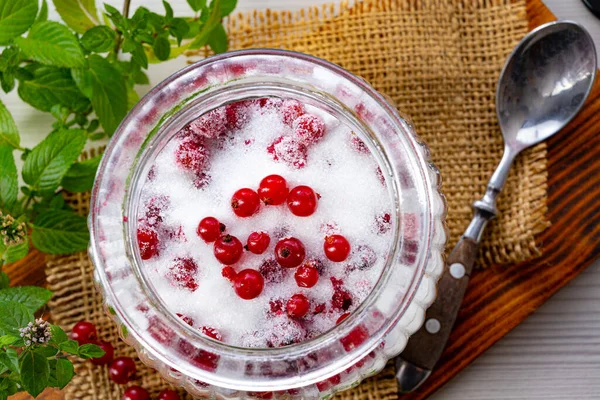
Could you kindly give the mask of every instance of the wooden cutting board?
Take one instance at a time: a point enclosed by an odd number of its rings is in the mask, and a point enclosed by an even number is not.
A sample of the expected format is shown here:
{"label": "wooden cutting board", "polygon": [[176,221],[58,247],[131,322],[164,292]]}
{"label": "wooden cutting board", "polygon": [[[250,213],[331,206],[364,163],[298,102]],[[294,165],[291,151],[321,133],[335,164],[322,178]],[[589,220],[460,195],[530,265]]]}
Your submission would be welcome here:
{"label": "wooden cutting board", "polygon": [[[548,142],[548,217],[553,225],[537,238],[543,253],[541,258],[508,268],[503,266],[476,272],[471,280],[452,335],[438,366],[424,386],[418,392],[401,397],[408,400],[425,399],[471,363],[481,354],[525,319],[562,287],[581,272],[600,255],[600,156],[600,79],[598,79],[586,104],[579,115],[567,127]],[[23,261],[4,267],[14,285],[45,285],[44,267],[45,256],[34,250]],[[529,0],[527,9],[531,29],[557,18],[544,6],[541,0]],[[37,398],[45,400],[58,400],[64,398],[59,391],[49,390]],[[29,395],[15,395],[10,400],[30,399]]]}

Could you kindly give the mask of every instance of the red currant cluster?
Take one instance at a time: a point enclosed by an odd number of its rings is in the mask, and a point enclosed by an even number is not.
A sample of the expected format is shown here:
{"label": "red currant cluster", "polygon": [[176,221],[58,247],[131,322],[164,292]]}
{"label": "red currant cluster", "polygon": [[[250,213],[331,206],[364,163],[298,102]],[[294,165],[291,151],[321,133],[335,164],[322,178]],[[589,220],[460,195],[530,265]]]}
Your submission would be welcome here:
{"label": "red currant cluster", "polygon": [[[90,359],[91,364],[99,366],[109,365],[109,376],[112,381],[118,384],[126,384],[133,380],[137,371],[136,364],[132,358],[123,356],[114,358],[114,347],[108,342],[98,340],[97,329],[93,323],[85,321],[80,321],[71,329],[71,339],[76,341],[81,345],[90,343],[98,345],[106,352],[102,357]],[[129,387],[124,391],[123,400],[150,400],[150,395],[147,390],[139,386],[134,385]],[[157,400],[180,400],[178,393],[172,390],[164,390],[159,393]]]}
{"label": "red currant cluster", "polygon": [[[206,217],[200,221],[197,230],[198,235],[207,243],[214,243],[214,257],[225,266],[222,270],[222,276],[231,281],[237,295],[243,299],[249,300],[258,297],[263,289],[265,279],[260,270],[246,269],[238,272],[231,266],[240,260],[244,249],[255,254],[263,254],[267,249],[271,240],[268,232],[252,232],[247,239],[245,247],[236,236],[225,233],[226,226],[213,217]],[[261,202],[270,206],[286,203],[289,209],[294,215],[304,217],[310,216],[316,211],[319,195],[309,186],[298,186],[289,191],[285,178],[278,175],[269,175],[262,180],[257,191],[247,188],[236,191],[232,197],[231,204],[234,213],[240,217],[250,217],[258,212]],[[276,263],[283,268],[297,268],[294,277],[299,287],[308,288],[315,286],[319,278],[319,271],[310,263],[303,264],[306,254],[305,247],[299,239],[292,237],[287,237],[278,241],[274,250]],[[350,245],[346,238],[341,235],[336,234],[325,237],[324,252],[327,258],[335,262],[343,262],[350,254]],[[288,301],[286,305],[287,314],[293,318],[301,318],[309,312],[310,303],[304,294],[295,294]],[[265,265],[265,268],[276,269],[277,266]]]}

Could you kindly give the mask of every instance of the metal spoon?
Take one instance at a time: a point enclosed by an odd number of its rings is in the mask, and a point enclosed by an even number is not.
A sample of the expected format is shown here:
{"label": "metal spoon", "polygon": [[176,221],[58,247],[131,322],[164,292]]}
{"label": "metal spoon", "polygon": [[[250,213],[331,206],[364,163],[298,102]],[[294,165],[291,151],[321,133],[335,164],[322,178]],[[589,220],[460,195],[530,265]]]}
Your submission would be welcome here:
{"label": "metal spoon", "polygon": [[406,348],[396,360],[396,377],[401,393],[414,391],[428,377],[443,351],[460,307],[474,263],[483,231],[489,221],[497,215],[496,199],[504,185],[512,163],[518,154],[524,150],[547,139],[562,129],[580,110],[591,90],[597,69],[597,61],[594,44],[588,32],[578,23],[567,21],[559,21],[543,25],[532,31],[519,43],[510,55],[501,73],[496,94],[497,113],[505,144],[503,157],[488,183],[486,192],[482,199],[474,202],[474,217],[460,240],[448,257],[445,270],[438,284],[438,296],[426,313],[424,326],[410,338]]}

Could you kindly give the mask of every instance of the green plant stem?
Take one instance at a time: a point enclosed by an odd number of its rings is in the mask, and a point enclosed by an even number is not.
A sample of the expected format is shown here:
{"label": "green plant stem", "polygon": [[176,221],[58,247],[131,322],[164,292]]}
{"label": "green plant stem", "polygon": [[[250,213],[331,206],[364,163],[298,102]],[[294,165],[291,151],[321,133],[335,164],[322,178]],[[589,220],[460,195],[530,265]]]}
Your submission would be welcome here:
{"label": "green plant stem", "polygon": [[30,204],[34,197],[33,195],[29,195],[26,200],[24,204],[23,209],[25,211],[27,210]]}
{"label": "green plant stem", "polygon": [[[123,33],[118,30],[117,29],[118,34],[117,39],[114,50],[113,50],[115,58],[116,59],[117,59],[121,44],[122,44],[122,34]],[[127,19],[129,16],[130,4],[131,0],[125,0],[124,3],[122,12],[123,16]]]}

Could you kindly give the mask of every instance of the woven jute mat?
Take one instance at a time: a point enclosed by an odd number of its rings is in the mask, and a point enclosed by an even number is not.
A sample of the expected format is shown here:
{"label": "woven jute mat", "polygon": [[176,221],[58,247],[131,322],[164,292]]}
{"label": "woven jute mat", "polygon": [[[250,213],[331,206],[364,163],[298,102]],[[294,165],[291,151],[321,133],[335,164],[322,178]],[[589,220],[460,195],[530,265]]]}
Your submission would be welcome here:
{"label": "woven jute mat", "polygon": [[[503,147],[494,107],[496,81],[506,56],[527,31],[525,1],[495,0],[365,0],[355,4],[330,5],[293,12],[253,12],[232,17],[226,22],[232,49],[259,47],[284,48],[312,54],[338,64],[365,79],[395,102],[401,111],[412,118],[418,132],[430,146],[433,159],[441,171],[448,203],[449,246],[453,245],[468,224],[472,214],[470,203],[483,194],[488,179],[500,158]],[[518,159],[499,202],[500,216],[489,228],[483,242],[479,265],[516,263],[540,255],[534,239],[548,224],[546,218],[546,148],[542,143]],[[49,288],[56,293],[50,305],[54,321],[69,330],[79,320],[88,320],[98,325],[100,338],[116,345],[116,354],[134,356],[134,351],[118,339],[117,329],[104,313],[101,298],[92,284],[92,267],[86,253],[80,253],[66,257],[54,257],[49,260],[47,270]],[[81,363],[76,366],[77,375],[66,390],[66,399],[120,399],[123,388],[110,383],[107,368]],[[397,391],[393,368],[388,367],[379,375],[366,381],[357,388],[337,395],[343,399],[396,399]],[[168,386],[155,372],[139,363],[137,383],[155,393]],[[84,215],[88,212],[89,194],[66,196],[74,208]],[[192,60],[205,53],[188,54]]]}

